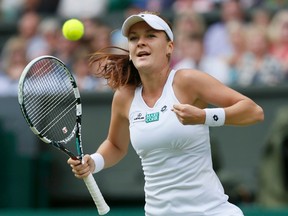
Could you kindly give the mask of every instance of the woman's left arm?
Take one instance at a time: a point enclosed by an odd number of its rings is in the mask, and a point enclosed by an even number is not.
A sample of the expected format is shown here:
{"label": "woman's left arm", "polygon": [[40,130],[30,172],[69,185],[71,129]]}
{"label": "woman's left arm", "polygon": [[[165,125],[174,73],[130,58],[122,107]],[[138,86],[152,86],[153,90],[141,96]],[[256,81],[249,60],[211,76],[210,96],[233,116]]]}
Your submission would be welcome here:
{"label": "woman's left arm", "polygon": [[[225,125],[250,125],[264,120],[264,113],[262,108],[251,99],[236,91],[229,87],[224,85],[216,79],[207,74],[206,73],[192,70],[183,70],[174,78],[174,86],[175,94],[180,96],[186,104],[182,104],[174,106],[174,110],[179,118],[179,115],[183,117],[184,115],[183,111],[186,110],[187,119],[191,124],[201,123],[205,123],[206,113],[201,107],[194,106],[199,103],[199,102],[209,104],[219,108],[223,108],[225,112]],[[197,116],[199,120],[192,120],[191,116]],[[190,116],[190,120],[188,120],[188,116]]]}
{"label": "woman's left arm", "polygon": [[244,98],[237,101],[236,100],[234,104],[224,107],[225,115],[225,125],[250,125],[264,120],[264,113],[262,108],[257,104],[249,98],[245,97]]}

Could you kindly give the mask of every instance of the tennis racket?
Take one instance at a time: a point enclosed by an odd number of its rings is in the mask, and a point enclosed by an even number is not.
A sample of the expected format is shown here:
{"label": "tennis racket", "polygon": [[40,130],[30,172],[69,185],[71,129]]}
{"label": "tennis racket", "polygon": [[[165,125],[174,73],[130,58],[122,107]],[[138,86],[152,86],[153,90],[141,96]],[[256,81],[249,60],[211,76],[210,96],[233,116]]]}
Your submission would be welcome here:
{"label": "tennis racket", "polygon": [[[83,153],[81,135],[81,123],[82,109],[79,90],[73,76],[62,61],[55,57],[51,56],[41,56],[32,60],[24,69],[19,80],[18,91],[18,99],[22,113],[31,130],[44,142],[48,143],[62,151],[73,159],[82,161]],[[109,212],[110,208],[106,203],[91,173],[87,177],[83,179],[97,207],[99,215],[103,215]],[[64,146],[75,137],[77,156]]]}

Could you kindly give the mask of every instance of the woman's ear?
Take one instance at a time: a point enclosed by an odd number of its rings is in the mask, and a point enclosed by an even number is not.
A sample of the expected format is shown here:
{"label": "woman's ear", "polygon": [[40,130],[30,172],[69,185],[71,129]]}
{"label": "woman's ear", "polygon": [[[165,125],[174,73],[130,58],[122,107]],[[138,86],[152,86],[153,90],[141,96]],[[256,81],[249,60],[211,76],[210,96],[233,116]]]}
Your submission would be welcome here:
{"label": "woman's ear", "polygon": [[166,56],[170,58],[171,54],[172,54],[174,47],[174,45],[172,41],[169,41],[167,46],[166,55]]}

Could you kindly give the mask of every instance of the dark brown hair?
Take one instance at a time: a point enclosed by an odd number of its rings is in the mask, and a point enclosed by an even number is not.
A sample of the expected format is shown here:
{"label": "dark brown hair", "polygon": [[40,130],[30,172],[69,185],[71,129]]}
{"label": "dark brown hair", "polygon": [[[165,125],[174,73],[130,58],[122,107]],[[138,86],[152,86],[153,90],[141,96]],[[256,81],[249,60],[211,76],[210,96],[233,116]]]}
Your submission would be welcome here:
{"label": "dark brown hair", "polygon": [[100,50],[92,54],[89,60],[90,65],[92,68],[92,70],[96,77],[101,77],[106,79],[109,86],[114,90],[122,86],[129,85],[137,87],[137,86],[141,85],[141,80],[138,71],[131,60],[129,60],[129,51],[119,47],[111,46],[112,47],[107,47]]}

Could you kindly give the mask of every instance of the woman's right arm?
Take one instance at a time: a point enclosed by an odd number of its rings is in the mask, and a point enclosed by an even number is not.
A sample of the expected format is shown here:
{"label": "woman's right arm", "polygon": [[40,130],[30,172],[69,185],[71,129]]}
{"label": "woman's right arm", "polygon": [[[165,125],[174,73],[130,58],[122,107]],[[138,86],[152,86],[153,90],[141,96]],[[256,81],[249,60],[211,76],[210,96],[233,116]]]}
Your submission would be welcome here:
{"label": "woman's right arm", "polygon": [[[130,106],[132,98],[131,95],[131,91],[128,89],[122,89],[115,92],[112,102],[111,117],[108,135],[102,144],[98,148],[97,152],[103,156],[104,162],[104,169],[110,167],[118,163],[127,153],[130,141],[129,126],[129,121],[128,119]],[[70,158],[68,159],[68,163],[72,167],[72,171],[77,178],[82,178],[88,176],[90,172],[93,172],[97,166],[89,155],[85,155],[82,164]]]}
{"label": "woman's right arm", "polygon": [[100,146],[96,152],[99,153],[103,156],[105,163],[105,168],[111,167],[116,164],[127,154],[129,143],[130,143],[129,124],[128,118],[131,98],[128,91],[124,89],[120,90],[117,90],[114,95],[112,105],[111,114],[111,118],[109,130],[107,138]]}

